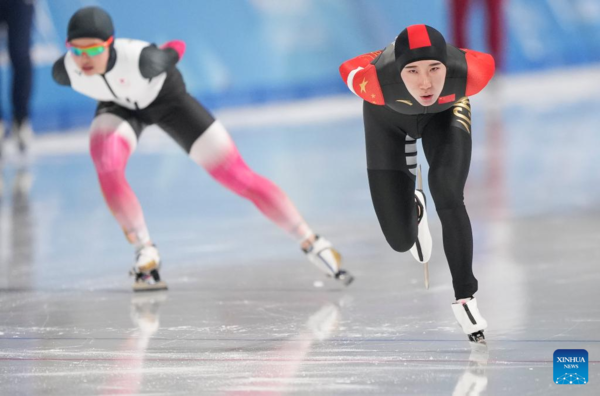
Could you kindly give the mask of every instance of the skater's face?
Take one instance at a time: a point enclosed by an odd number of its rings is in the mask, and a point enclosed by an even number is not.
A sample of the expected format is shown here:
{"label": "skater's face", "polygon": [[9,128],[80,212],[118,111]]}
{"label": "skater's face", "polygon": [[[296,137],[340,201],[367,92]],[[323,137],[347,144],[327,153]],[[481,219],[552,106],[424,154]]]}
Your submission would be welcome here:
{"label": "skater's face", "polygon": [[106,70],[110,53],[109,48],[113,37],[106,41],[96,38],[80,38],[74,39],[67,43],[67,45],[70,50],[73,59],[81,71],[87,76],[91,76],[97,74],[103,74]]}
{"label": "skater's face", "polygon": [[446,76],[446,66],[440,62],[435,60],[423,60],[410,63],[405,66],[401,72],[401,77],[410,94],[423,106],[431,106],[437,101],[443,89]]}

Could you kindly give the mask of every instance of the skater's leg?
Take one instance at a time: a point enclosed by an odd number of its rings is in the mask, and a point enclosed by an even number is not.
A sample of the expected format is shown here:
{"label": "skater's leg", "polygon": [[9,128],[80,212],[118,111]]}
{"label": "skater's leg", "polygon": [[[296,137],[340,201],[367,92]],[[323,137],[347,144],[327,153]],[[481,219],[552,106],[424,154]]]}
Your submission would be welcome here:
{"label": "skater's leg", "polygon": [[418,235],[417,207],[415,201],[415,179],[417,163],[416,154],[416,140],[408,136],[401,128],[406,119],[381,106],[377,106],[364,102],[363,110],[365,131],[367,162],[369,183],[373,205],[383,233],[390,246],[395,250],[401,252],[407,251],[414,245]]}
{"label": "skater's leg", "polygon": [[8,34],[8,47],[12,68],[13,79],[12,84],[13,121],[11,131],[17,140],[19,149],[24,152],[29,145],[33,137],[33,132],[29,119],[29,112],[32,83],[33,67],[30,53],[32,24],[33,22],[34,6],[33,2],[23,1],[10,1],[5,10],[0,11],[8,13],[3,18],[6,22]]}
{"label": "skater's leg", "polygon": [[30,52],[32,24],[33,20],[34,6],[32,2],[21,1],[12,2],[7,8],[8,13],[3,19],[6,21],[8,29],[8,47],[12,68],[13,77],[12,90],[13,112],[13,120],[17,123],[23,122],[29,115],[29,104],[32,86],[32,64]]}
{"label": "skater's leg", "polygon": [[140,203],[125,177],[125,168],[130,155],[135,149],[137,142],[137,135],[132,125],[121,117],[110,113],[104,113],[97,116],[94,120],[91,127],[90,150],[100,184],[101,189],[110,210],[125,233],[128,240],[137,247],[150,244],[151,242]]}
{"label": "skater's leg", "polygon": [[[177,95],[171,101],[158,104],[169,108],[169,111],[156,123],[163,129],[186,151],[192,160],[207,170],[212,177],[228,189],[249,200],[268,218],[295,238],[302,240],[310,238],[314,239],[314,235],[293,204],[282,190],[269,180],[255,173],[246,165],[229,134],[221,123],[214,118],[202,105],[189,95]],[[180,76],[175,72],[170,78],[176,84]]]}
{"label": "skater's leg", "polygon": [[242,158],[229,134],[219,121],[215,121],[194,144],[190,152],[190,157],[197,163],[207,170],[210,175],[221,184],[238,195],[251,201],[264,215],[289,234],[298,239],[305,239],[314,235],[296,208],[284,192],[274,183],[251,170]]}
{"label": "skater's leg", "polygon": [[471,137],[471,117],[469,100],[465,98],[457,103],[453,108],[438,114],[427,124],[423,133],[423,147],[430,166],[429,177],[429,186],[442,224],[444,248],[451,271],[456,300],[452,305],[453,312],[461,328],[472,342],[484,342],[483,330],[487,328],[487,323],[478,310],[477,300],[473,296],[478,288],[478,283],[472,272],[473,250],[473,239],[470,221],[464,203],[464,189],[470,166],[472,142]]}
{"label": "skater's leg", "polygon": [[[456,299],[468,298],[477,291],[478,283],[472,272],[473,250],[473,239],[470,221],[464,203],[463,193],[469,170],[471,155],[471,146],[470,123],[467,127],[457,121],[465,121],[456,116],[452,109],[439,114],[430,121],[423,132],[423,143],[424,151],[430,166],[429,173],[429,185],[443,229],[443,243],[452,276]],[[459,111],[464,111],[470,120],[470,107],[468,114],[466,107],[461,107]]]}
{"label": "skater's leg", "polygon": [[353,281],[353,277],[346,271],[341,269],[341,256],[328,240],[314,234],[289,198],[279,187],[269,180],[257,174],[248,167],[240,155],[232,139],[219,121],[215,121],[199,139],[193,145],[190,154],[192,159],[207,170],[212,177],[224,186],[240,196],[249,200],[269,219],[293,237],[300,241],[302,250],[307,254],[308,259],[327,275],[335,278],[347,286]]}
{"label": "skater's leg", "polygon": [[[285,193],[271,181],[257,174],[246,165],[229,134],[220,122],[216,120],[204,107],[188,94],[175,97],[173,101],[159,105],[170,109],[157,123],[184,148],[192,160],[204,168],[218,182],[238,195],[249,200],[270,220],[300,242],[301,247],[310,261],[327,275],[334,277],[347,285],[354,279],[345,271],[341,269],[341,256],[325,238],[317,236],[309,227]],[[179,76],[176,74],[170,77],[175,80]]]}
{"label": "skater's leg", "polygon": [[124,232],[129,242],[136,246],[136,261],[131,274],[135,276],[133,288],[136,291],[167,289],[166,284],[160,280],[159,269],[161,261],[158,251],[151,241],[140,204],[125,177],[125,168],[130,155],[135,149],[142,125],[125,110],[110,105],[104,106],[101,103],[91,127],[90,150],[104,197],[109,208]]}
{"label": "skater's leg", "polygon": [[390,170],[374,170],[368,169],[369,184],[373,205],[383,233],[391,248],[399,252],[406,252],[413,246],[417,238],[417,215],[414,197],[414,179],[402,171]]}
{"label": "skater's leg", "polygon": [[301,216],[295,206],[283,191],[271,181],[257,174],[248,167],[240,155],[228,133],[219,121],[215,121],[208,129],[194,144],[190,153],[191,158],[206,169],[212,177],[228,189],[249,200],[268,218],[281,228],[301,242],[301,248],[307,255],[308,259],[327,275],[333,277],[347,285],[353,281],[353,277],[341,268],[341,256],[326,239],[315,235]]}

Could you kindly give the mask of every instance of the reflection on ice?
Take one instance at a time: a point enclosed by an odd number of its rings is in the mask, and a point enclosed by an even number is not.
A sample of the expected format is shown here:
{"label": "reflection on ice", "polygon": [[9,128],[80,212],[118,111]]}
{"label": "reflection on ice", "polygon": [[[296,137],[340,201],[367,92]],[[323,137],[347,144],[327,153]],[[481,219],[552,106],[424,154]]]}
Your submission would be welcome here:
{"label": "reflection on ice", "polygon": [[262,354],[260,362],[247,378],[240,380],[240,384],[232,384],[230,391],[223,393],[227,395],[236,395],[247,392],[267,392],[274,395],[281,395],[286,394],[294,388],[290,389],[298,380],[299,368],[306,363],[306,358],[315,343],[326,340],[334,335],[338,328],[341,317],[339,304],[325,303],[321,308],[309,317],[299,334],[280,342],[278,347]]}
{"label": "reflection on ice", "polygon": [[471,349],[471,353],[469,357],[469,362],[466,369],[459,379],[452,394],[454,396],[479,396],[486,390],[488,382],[486,367],[488,362],[489,356],[488,346],[483,343],[470,343]]}

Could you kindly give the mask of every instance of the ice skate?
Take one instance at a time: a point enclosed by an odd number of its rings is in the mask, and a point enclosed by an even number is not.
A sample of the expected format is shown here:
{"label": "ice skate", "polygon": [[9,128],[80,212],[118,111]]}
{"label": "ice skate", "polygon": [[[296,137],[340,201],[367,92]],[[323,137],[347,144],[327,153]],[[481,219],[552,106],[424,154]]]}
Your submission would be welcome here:
{"label": "ice skate", "polygon": [[420,165],[417,169],[417,188],[415,191],[415,199],[417,207],[417,211],[418,233],[417,240],[410,251],[414,258],[419,262],[424,264],[424,273],[425,287],[429,289],[429,278],[428,263],[430,259],[432,250],[432,240],[428,225],[425,195],[423,191],[422,179]]}
{"label": "ice skate", "polygon": [[133,285],[133,290],[137,292],[140,291],[146,291],[163,290],[167,289],[166,283],[160,279],[160,276],[158,271],[160,266],[160,257],[157,248],[153,245],[146,245],[136,251],[136,263],[130,274],[135,277],[135,281]]}
{"label": "ice skate", "polygon": [[20,152],[25,153],[28,149],[31,144],[34,135],[33,130],[29,121],[25,119],[20,122],[13,122],[11,132],[16,140]]}
{"label": "ice skate", "polygon": [[328,276],[336,279],[346,286],[350,285],[354,279],[350,273],[342,269],[341,268],[341,255],[337,250],[333,248],[331,243],[324,238],[317,236],[315,240],[308,249],[303,249],[309,260]]}
{"label": "ice skate", "polygon": [[487,327],[487,322],[481,315],[477,306],[477,301],[474,297],[469,300],[460,302],[458,301],[452,304],[452,309],[457,320],[464,333],[468,335],[470,341],[477,343],[485,343],[485,338],[483,332]]}

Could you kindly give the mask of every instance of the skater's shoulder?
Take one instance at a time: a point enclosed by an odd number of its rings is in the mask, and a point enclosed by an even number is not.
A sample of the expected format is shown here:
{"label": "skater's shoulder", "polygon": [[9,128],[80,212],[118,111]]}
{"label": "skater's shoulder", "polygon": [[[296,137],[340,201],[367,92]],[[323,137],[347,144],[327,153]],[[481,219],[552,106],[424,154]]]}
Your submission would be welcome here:
{"label": "skater's shoulder", "polygon": [[372,61],[377,70],[378,78],[381,86],[392,85],[398,84],[402,82],[398,68],[396,63],[396,59],[394,51],[394,44],[392,43],[385,48],[377,58]]}
{"label": "skater's shoulder", "polygon": [[380,58],[383,51],[380,50],[360,55],[345,62],[341,65],[339,70],[343,80],[351,91],[362,99],[370,103],[378,105],[384,105],[384,100],[381,88],[380,79],[376,65],[377,62]]}
{"label": "skater's shoulder", "polygon": [[70,79],[65,65],[65,59],[66,53],[54,63],[52,70],[52,76],[55,82],[56,82],[60,85],[67,86],[71,85]]}
{"label": "skater's shoulder", "polygon": [[126,64],[131,62],[135,63],[139,58],[144,48],[152,44],[141,40],[125,38],[118,38],[114,40],[114,47],[112,51],[115,57],[115,61],[118,61],[120,65]]}
{"label": "skater's shoulder", "polygon": [[145,47],[141,52],[139,60],[139,68],[142,75],[146,78],[153,78],[175,66],[178,62],[180,58],[180,54],[174,49],[169,47],[165,48],[159,48],[154,43]]}
{"label": "skater's shoulder", "polygon": [[177,63],[179,59],[178,53],[173,50],[166,50],[159,48],[156,44],[141,40],[125,38],[120,38],[115,40],[115,50],[118,63],[123,67],[129,67],[136,65],[144,78],[153,78],[164,72]]}
{"label": "skater's shoulder", "polygon": [[457,48],[448,44],[448,49],[450,70],[457,74],[466,75],[466,79],[465,96],[471,96],[477,94],[485,87],[492,78],[495,72],[495,62],[493,57],[489,54],[468,49]]}

